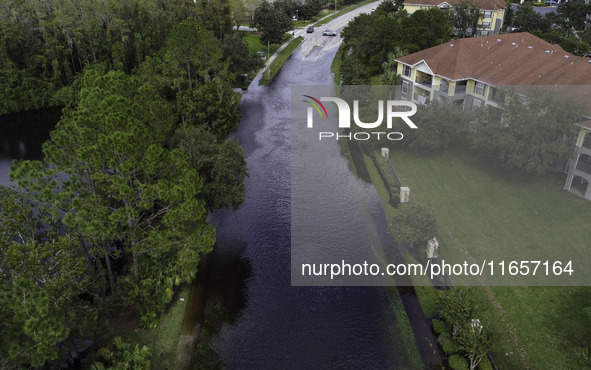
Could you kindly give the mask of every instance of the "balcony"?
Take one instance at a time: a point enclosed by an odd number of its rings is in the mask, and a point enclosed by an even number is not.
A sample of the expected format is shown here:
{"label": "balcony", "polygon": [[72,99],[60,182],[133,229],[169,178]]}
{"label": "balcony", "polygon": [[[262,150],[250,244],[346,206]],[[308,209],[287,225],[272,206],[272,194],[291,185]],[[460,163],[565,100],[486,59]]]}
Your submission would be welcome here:
{"label": "balcony", "polygon": [[417,83],[426,87],[431,88],[432,86],[432,80],[417,75],[415,81]]}
{"label": "balcony", "polygon": [[415,80],[416,83],[425,87],[430,88],[432,87],[432,82],[433,76],[430,75],[420,71],[417,71],[416,75]]}
{"label": "balcony", "polygon": [[589,149],[591,149],[591,134],[586,134],[584,138],[584,140],[582,144],[582,147]]}
{"label": "balcony", "polygon": [[581,162],[580,160],[577,162],[576,169],[587,174],[591,175],[591,165],[584,162]]}
{"label": "balcony", "polygon": [[466,92],[467,86],[465,85],[456,85],[455,88],[454,95],[463,94],[467,93]]}

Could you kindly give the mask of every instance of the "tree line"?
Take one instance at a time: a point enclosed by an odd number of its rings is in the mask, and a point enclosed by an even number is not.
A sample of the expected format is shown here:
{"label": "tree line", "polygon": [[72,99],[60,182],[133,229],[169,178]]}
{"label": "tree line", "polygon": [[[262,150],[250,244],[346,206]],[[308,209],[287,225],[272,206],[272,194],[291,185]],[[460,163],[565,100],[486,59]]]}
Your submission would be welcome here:
{"label": "tree line", "polygon": [[582,1],[570,1],[559,5],[556,12],[549,12],[543,15],[535,11],[533,5],[527,2],[520,5],[518,9],[514,12],[508,7],[505,19],[505,27],[512,27],[519,32],[530,32],[547,41],[554,44],[558,44],[565,50],[576,55],[583,56],[587,55],[591,53],[591,29],[585,30],[586,16],[591,13],[591,6]]}
{"label": "tree line", "polygon": [[344,28],[341,34],[344,40],[343,53],[343,62],[341,72],[343,85],[369,84],[371,77],[382,74],[391,74],[383,81],[393,85],[396,81],[395,70],[392,75],[391,67],[395,67],[395,62],[388,59],[392,55],[399,57],[435,46],[446,42],[457,36],[464,37],[468,34],[469,29],[475,30],[479,20],[484,14],[473,0],[463,0],[452,8],[443,10],[437,7],[415,11],[410,16],[403,6],[403,0],[388,0],[382,2],[372,14],[360,14]]}
{"label": "tree line", "polygon": [[152,58],[161,56],[173,27],[188,18],[202,22],[222,46],[224,58],[229,62],[228,70],[235,75],[248,72],[257,58],[250,58],[246,47],[232,30],[237,18],[243,15],[246,10],[243,1],[175,0],[171,1],[149,0],[116,0],[112,1],[64,0],[6,0],[0,8],[0,110],[0,114],[39,109],[68,104],[74,94],[72,87],[86,66],[101,64],[106,70],[119,70],[129,74],[137,70],[143,63]]}

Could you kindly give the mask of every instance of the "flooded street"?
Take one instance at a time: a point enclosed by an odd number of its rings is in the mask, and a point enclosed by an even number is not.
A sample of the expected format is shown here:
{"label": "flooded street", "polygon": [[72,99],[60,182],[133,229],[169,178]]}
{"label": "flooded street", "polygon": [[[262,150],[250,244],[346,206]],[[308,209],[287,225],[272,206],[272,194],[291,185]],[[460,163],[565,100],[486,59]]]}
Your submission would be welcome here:
{"label": "flooded street", "polygon": [[[258,87],[255,82],[245,94],[241,104],[243,120],[235,137],[245,149],[250,175],[246,182],[247,186],[246,201],[238,211],[220,211],[210,217],[217,230],[218,252],[230,251],[233,245],[245,244],[243,256],[251,266],[252,272],[246,284],[246,305],[233,325],[226,325],[212,342],[215,351],[222,356],[229,368],[372,368],[379,369],[404,367],[406,363],[404,356],[396,351],[397,346],[390,330],[396,322],[390,309],[385,287],[291,287],[290,272],[290,218],[291,194],[290,183],[291,85],[332,85],[330,65],[339,45],[339,37],[323,37],[318,27],[286,63],[274,82],[269,87]],[[350,184],[362,193],[374,188],[346,171],[339,171],[341,177],[330,177],[331,185]],[[379,205],[377,195],[373,189],[374,204]],[[342,158],[341,166],[346,166],[346,160]]]}

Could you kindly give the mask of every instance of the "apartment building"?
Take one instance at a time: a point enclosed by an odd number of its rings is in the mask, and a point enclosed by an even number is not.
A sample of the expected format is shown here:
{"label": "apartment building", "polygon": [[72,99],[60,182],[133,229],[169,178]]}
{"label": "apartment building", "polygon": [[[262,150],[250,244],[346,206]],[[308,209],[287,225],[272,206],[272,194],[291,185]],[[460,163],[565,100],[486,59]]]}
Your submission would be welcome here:
{"label": "apartment building", "polygon": [[[475,0],[475,2],[480,8],[482,12],[482,16],[478,23],[478,26],[476,30],[469,30],[468,36],[482,36],[499,34],[503,24],[506,6],[505,2],[500,0]],[[453,6],[460,2],[460,0],[405,0],[404,7],[410,15],[417,10],[428,9],[434,7],[438,7],[443,10],[451,9]]]}
{"label": "apartment building", "polygon": [[577,124],[579,133],[574,144],[575,148],[573,158],[569,160],[564,169],[568,175],[564,188],[591,201],[591,108],[591,59],[576,56],[565,51],[558,45],[551,44],[529,33],[525,32],[460,39],[396,59],[398,63],[397,72],[401,77],[401,86],[399,99],[423,104],[436,100],[442,102],[456,104],[466,110],[472,110],[486,104],[496,106],[501,98],[500,87],[507,86],[537,86],[552,87],[562,95],[568,95],[585,98],[579,101],[589,102],[586,115]]}

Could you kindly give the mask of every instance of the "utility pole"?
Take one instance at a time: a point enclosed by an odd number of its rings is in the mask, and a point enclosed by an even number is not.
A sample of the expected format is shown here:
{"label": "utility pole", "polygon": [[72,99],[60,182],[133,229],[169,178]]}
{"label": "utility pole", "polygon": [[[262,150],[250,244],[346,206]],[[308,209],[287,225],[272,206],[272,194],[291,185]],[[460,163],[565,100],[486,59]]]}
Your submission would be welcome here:
{"label": "utility pole", "polygon": [[267,52],[267,65],[268,77],[266,78],[270,79],[270,62],[269,64],[270,57],[269,53],[270,47],[270,43],[268,39]]}

